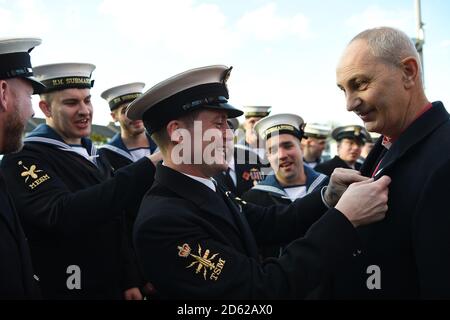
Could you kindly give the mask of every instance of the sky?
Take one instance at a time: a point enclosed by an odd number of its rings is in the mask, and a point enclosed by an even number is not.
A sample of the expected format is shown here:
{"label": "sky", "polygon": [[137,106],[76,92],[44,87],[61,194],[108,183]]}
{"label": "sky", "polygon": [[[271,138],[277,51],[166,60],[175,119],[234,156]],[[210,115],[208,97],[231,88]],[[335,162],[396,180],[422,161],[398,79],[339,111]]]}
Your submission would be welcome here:
{"label": "sky", "polygon": [[[44,42],[32,52],[32,65],[66,62],[85,62],[97,65],[93,75],[95,85],[92,91],[94,110],[94,123],[106,125],[110,120],[108,103],[99,97],[102,92],[111,87],[131,82],[146,82],[146,90],[169,77],[192,68],[216,64],[234,66],[229,81],[230,103],[239,108],[246,105],[272,105],[272,113],[294,113],[300,115],[305,121],[341,125],[363,123],[357,116],[345,110],[345,98],[335,83],[335,68],[344,48],[350,39],[364,29],[379,26],[392,26],[402,30],[412,37],[416,37],[415,0],[285,0],[277,1],[255,0],[226,0],[219,1],[193,0],[0,0],[0,37],[21,36],[40,37]],[[431,101],[440,100],[450,107],[450,0],[422,0],[422,19],[425,25],[424,65],[426,93]],[[43,117],[34,98],[36,116]]]}

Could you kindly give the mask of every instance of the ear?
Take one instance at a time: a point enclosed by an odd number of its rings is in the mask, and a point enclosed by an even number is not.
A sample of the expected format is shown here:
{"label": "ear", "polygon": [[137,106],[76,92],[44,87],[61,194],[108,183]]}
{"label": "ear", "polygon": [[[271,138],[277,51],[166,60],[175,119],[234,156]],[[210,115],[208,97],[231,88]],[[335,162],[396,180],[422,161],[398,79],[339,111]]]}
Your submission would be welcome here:
{"label": "ear", "polygon": [[40,100],[39,105],[39,107],[46,117],[47,118],[51,118],[52,116],[51,107],[46,101],[42,100]]}
{"label": "ear", "polygon": [[183,137],[181,133],[180,134],[179,129],[181,129],[181,125],[179,121],[177,120],[172,120],[167,124],[166,129],[171,141],[175,143],[180,143],[183,141]]}
{"label": "ear", "polygon": [[111,112],[110,114],[114,122],[118,122],[118,118],[115,111]]}
{"label": "ear", "polygon": [[0,112],[4,112],[7,110],[8,98],[8,90],[9,90],[8,86],[8,82],[4,80],[0,80]]}
{"label": "ear", "polygon": [[401,63],[403,67],[403,80],[405,89],[410,89],[417,83],[419,79],[418,78],[420,74],[419,69],[420,67],[418,61],[413,57],[407,57],[401,61]]}

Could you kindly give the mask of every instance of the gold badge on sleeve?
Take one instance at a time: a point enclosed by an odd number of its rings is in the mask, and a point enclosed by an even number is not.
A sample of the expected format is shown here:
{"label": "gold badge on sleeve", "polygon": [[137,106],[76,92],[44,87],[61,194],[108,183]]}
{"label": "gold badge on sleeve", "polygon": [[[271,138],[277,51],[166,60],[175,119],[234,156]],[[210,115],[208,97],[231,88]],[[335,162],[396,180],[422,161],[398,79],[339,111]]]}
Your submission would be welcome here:
{"label": "gold badge on sleeve", "polygon": [[[192,254],[191,249],[189,245],[185,243],[181,246],[176,247],[179,249],[178,255],[183,258],[192,258],[196,260],[185,268],[191,268],[196,266],[196,274],[200,273],[203,269],[203,276],[206,281],[210,271],[209,278],[211,280],[217,281],[221,273],[226,261],[218,257],[218,253],[213,254],[210,258],[210,250],[206,249],[203,254],[200,244],[198,244],[198,255]],[[218,260],[214,261],[217,257]]]}
{"label": "gold badge on sleeve", "polygon": [[[33,190],[41,184],[45,182],[50,179],[50,175],[49,177],[48,174],[44,174],[42,170],[37,169],[37,166],[33,164],[28,169],[28,167],[24,165],[22,161],[18,161],[18,165],[22,167],[25,170],[19,175],[23,178],[25,178],[25,182],[31,190]],[[31,184],[27,184],[30,183],[31,181]],[[32,180],[29,179],[31,178]]]}

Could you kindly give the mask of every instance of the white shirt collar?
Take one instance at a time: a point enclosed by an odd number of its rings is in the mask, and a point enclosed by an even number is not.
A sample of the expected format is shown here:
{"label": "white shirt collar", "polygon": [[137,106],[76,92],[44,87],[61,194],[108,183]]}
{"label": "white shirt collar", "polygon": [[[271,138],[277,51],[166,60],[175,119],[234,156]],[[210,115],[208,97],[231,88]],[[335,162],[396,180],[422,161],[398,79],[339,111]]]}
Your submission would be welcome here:
{"label": "white shirt collar", "polygon": [[216,187],[212,179],[203,178],[186,174],[182,172],[181,173],[188,177],[197,181],[203,184],[209,188],[214,192],[216,192]]}
{"label": "white shirt collar", "polygon": [[[209,188],[214,192],[216,192],[216,186],[213,181],[212,178],[206,179],[208,178],[203,178],[187,174],[180,171],[177,172],[179,172],[186,176],[203,184]],[[165,166],[164,162],[161,164]]]}

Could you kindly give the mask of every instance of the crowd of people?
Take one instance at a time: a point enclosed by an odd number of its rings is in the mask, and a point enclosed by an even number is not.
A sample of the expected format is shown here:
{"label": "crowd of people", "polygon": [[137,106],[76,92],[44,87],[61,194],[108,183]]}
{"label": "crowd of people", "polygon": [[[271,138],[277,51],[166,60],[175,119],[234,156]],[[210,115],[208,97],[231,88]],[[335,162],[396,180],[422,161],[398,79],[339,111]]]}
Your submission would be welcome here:
{"label": "crowd of people", "polygon": [[[120,132],[99,150],[89,138],[93,113],[91,98],[93,63],[63,63],[31,66],[30,51],[42,42],[35,38],[0,39],[0,151],[3,156],[0,168],[0,299],[101,299],[116,300],[171,299],[450,299],[450,241],[448,234],[450,219],[445,200],[445,184],[450,178],[450,118],[442,102],[429,102],[424,93],[420,60],[414,45],[403,31],[387,27],[364,30],[349,42],[336,68],[336,83],[346,97],[346,109],[360,117],[365,126],[350,124],[332,129],[322,124],[310,123],[299,114],[273,114],[271,106],[246,106],[242,111],[231,104],[227,83],[232,69],[221,64],[188,70],[162,81],[143,93],[145,84],[140,82],[122,84],[104,91],[101,95],[109,105],[112,119],[120,125]],[[32,94],[40,95],[39,106],[47,120],[22,139],[26,123],[33,114],[31,99]],[[331,138],[337,142],[337,156],[325,160],[322,154]],[[242,115],[246,118],[242,125],[235,119]]]}

